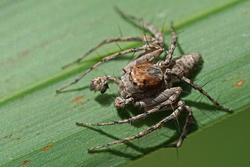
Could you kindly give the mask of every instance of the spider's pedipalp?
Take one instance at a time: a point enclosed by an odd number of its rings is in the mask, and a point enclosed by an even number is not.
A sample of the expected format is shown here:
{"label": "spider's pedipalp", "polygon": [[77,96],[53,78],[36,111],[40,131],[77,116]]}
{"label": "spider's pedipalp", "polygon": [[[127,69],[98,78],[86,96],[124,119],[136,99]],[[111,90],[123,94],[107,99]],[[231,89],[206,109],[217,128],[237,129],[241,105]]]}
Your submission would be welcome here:
{"label": "spider's pedipalp", "polygon": [[122,70],[121,75],[121,79],[111,76],[105,76],[94,78],[90,85],[90,90],[104,92],[108,89],[108,82],[111,81],[115,82],[118,86],[118,91],[119,95],[115,98],[114,105],[117,109],[122,108],[130,104],[144,109],[144,112],[130,118],[117,121],[113,121],[104,123],[84,123],[76,122],[77,125],[88,126],[102,126],[129,123],[129,124],[142,119],[152,114],[165,110],[172,110],[173,112],[162,120],[146,130],[143,131],[138,134],[100,146],[95,147],[88,149],[90,151],[108,146],[126,142],[138,138],[142,137],[158,129],[171,120],[176,120],[179,128],[178,116],[185,111],[187,115],[185,123],[177,143],[166,147],[180,147],[182,144],[188,132],[189,127],[193,121],[192,110],[182,101],[178,99],[182,91],[182,87],[173,87],[173,83],[181,81],[189,85],[193,88],[197,90],[217,106],[232,112],[232,110],[220,104],[210,96],[200,87],[187,78],[195,69],[201,60],[201,55],[197,53],[193,53],[182,56],[178,58],[173,58],[173,54],[177,44],[177,40],[178,36],[175,32],[171,23],[170,30],[172,37],[170,46],[164,61],[153,62],[164,52],[164,38],[163,34],[150,24],[142,19],[124,13],[117,9],[121,16],[138,23],[139,23],[155,36],[151,37],[145,35],[142,37],[124,37],[108,39],[105,40],[91,49],[85,54],[75,61],[64,66],[64,68],[72,64],[80,61],[89,54],[104,44],[114,42],[133,41],[146,42],[143,46],[124,50],[120,49],[121,51],[105,57],[79,76],[76,80],[58,89],[57,92],[76,83],[88,73],[103,63],[126,54],[140,52],[140,54],[130,61]]}
{"label": "spider's pedipalp", "polygon": [[102,94],[106,92],[106,91],[109,87],[108,86],[108,81],[112,81],[118,85],[119,85],[121,81],[118,79],[112,76],[102,76],[104,77],[99,77],[95,78],[91,81],[90,88],[91,91],[100,91]]}
{"label": "spider's pedipalp", "polygon": [[134,98],[131,97],[129,98],[116,97],[114,102],[114,106],[118,109],[124,108],[125,106],[129,104],[134,102]]}

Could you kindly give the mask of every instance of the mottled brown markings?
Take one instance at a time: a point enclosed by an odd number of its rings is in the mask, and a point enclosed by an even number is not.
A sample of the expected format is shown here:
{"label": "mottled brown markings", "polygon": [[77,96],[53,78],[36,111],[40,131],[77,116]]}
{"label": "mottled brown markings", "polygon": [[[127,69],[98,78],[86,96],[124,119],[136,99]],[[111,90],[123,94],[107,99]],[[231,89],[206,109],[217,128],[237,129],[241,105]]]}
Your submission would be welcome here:
{"label": "mottled brown markings", "polygon": [[4,136],[5,139],[9,139],[14,135],[12,134],[11,134],[7,136]]}
{"label": "mottled brown markings", "polygon": [[30,52],[30,50],[26,50],[18,54],[20,56],[27,56]]}
{"label": "mottled brown markings", "polygon": [[236,88],[243,86],[245,83],[245,81],[244,80],[241,80],[237,82],[232,86]]}
{"label": "mottled brown markings", "polygon": [[[74,81],[58,89],[57,92],[76,83],[92,70],[94,69],[103,63],[125,54],[139,52],[141,53],[127,64],[122,70],[121,79],[111,76],[105,76],[94,78],[91,83],[90,90],[97,91],[104,93],[108,87],[108,82],[111,81],[115,82],[119,87],[119,95],[115,99],[114,104],[116,108],[122,108],[129,104],[132,104],[145,110],[145,112],[130,118],[122,120],[103,123],[75,123],[78,125],[100,126],[111,125],[135,122],[161,110],[173,110],[172,114],[164,118],[159,122],[146,130],[139,133],[139,134],[99,146],[88,149],[89,151],[116,144],[121,143],[145,136],[172,120],[176,120],[181,113],[186,112],[187,114],[185,123],[177,143],[176,143],[170,147],[180,147],[188,132],[189,126],[193,123],[192,110],[182,101],[178,99],[182,91],[182,87],[172,87],[175,82],[182,81],[198,91],[205,96],[216,105],[227,110],[231,111],[231,109],[223,106],[216,101],[210,96],[200,87],[187,78],[193,71],[200,61],[201,59],[201,54],[195,53],[187,54],[173,60],[173,55],[176,45],[178,37],[174,31],[172,23],[170,27],[170,30],[172,37],[170,46],[164,61],[159,61],[153,65],[153,61],[161,55],[164,51],[164,37],[162,33],[158,31],[151,25],[142,19],[140,19],[117,10],[124,17],[133,21],[140,23],[154,35],[154,37],[149,37],[145,36],[137,39],[147,43],[140,47],[124,50],[106,57],[101,60],[87,70]],[[122,41],[129,41],[134,39],[130,37],[125,38],[120,38],[106,39],[86,53],[86,54],[75,61],[64,66],[63,68],[79,61],[85,57],[91,52],[110,41],[116,42],[117,40]]]}
{"label": "mottled brown markings", "polygon": [[42,151],[48,151],[49,150],[54,146],[50,144],[42,148]]}
{"label": "mottled brown markings", "polygon": [[163,76],[161,72],[158,72],[154,69],[152,69],[154,65],[153,63],[143,63],[136,66],[134,67],[136,68],[132,68],[131,73],[131,78],[134,85],[139,87],[140,89],[145,90],[151,89],[155,89],[161,85],[163,81]]}
{"label": "mottled brown markings", "polygon": [[79,96],[72,100],[73,103],[77,103],[83,99],[84,99],[84,96]]}
{"label": "mottled brown markings", "polygon": [[21,165],[22,166],[27,165],[32,161],[28,160],[26,160],[22,162]]}

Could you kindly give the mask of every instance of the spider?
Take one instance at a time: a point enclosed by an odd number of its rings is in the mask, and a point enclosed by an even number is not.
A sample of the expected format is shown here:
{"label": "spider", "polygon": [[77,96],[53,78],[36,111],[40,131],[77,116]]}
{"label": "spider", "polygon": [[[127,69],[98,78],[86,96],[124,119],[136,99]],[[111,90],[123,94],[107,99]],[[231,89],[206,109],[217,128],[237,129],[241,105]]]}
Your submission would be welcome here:
{"label": "spider", "polygon": [[90,126],[99,126],[120,124],[127,123],[132,123],[148,116],[154,113],[164,110],[173,110],[172,114],[164,118],[158,123],[136,135],[88,149],[89,151],[129,141],[138,138],[140,138],[158,129],[171,120],[176,120],[181,113],[186,112],[187,114],[184,126],[177,143],[170,145],[170,147],[180,147],[182,144],[188,132],[189,127],[193,120],[192,112],[189,106],[185,105],[184,101],[178,99],[182,91],[182,87],[173,87],[173,83],[181,81],[191,86],[209,99],[213,103],[217,106],[229,111],[233,111],[230,109],[220,104],[210,96],[199,86],[187,78],[193,71],[197,65],[201,60],[201,55],[197,53],[193,53],[182,56],[178,58],[173,58],[173,53],[175,49],[178,37],[174,31],[172,23],[170,29],[172,38],[170,46],[168,51],[166,51],[166,59],[163,61],[159,61],[155,64],[152,62],[164,52],[164,38],[163,34],[147,22],[142,19],[129,15],[117,9],[118,13],[123,17],[139,23],[155,36],[153,37],[148,36],[140,37],[124,37],[108,39],[105,40],[90,50],[84,55],[73,62],[62,67],[64,68],[80,61],[90,53],[106,43],[121,41],[138,41],[146,43],[146,44],[140,47],[124,50],[106,57],[91,67],[73,82],[56,90],[58,92],[67,87],[78,82],[82,78],[89,72],[103,63],[120,56],[130,53],[142,52],[123,68],[121,74],[121,79],[109,75],[95,78],[91,81],[90,88],[91,91],[99,91],[103,94],[108,88],[108,82],[111,81],[117,84],[119,89],[119,96],[115,98],[114,105],[117,109],[122,108],[129,104],[145,109],[143,113],[130,118],[118,121],[114,121],[105,123],[84,123],[76,122],[77,125]]}

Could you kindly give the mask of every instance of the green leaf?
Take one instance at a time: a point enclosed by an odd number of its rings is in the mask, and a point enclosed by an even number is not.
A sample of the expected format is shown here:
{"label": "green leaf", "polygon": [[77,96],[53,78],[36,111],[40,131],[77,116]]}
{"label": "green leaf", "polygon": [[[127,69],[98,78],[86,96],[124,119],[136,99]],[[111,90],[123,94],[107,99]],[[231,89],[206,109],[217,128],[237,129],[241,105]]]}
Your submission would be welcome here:
{"label": "green leaf", "polygon": [[[212,97],[217,98],[220,103],[233,109],[235,114],[245,107],[249,107],[250,101],[249,95],[250,43],[249,24],[250,16],[249,9],[250,5],[249,1],[243,1],[223,0],[218,2],[214,0],[202,1],[193,0],[188,2],[183,0],[175,1],[134,1],[130,0],[124,1],[78,1],[55,0],[33,1],[29,0],[19,1],[0,1],[1,32],[0,81],[0,124],[0,165],[7,166],[29,165],[34,166],[120,166],[139,158],[164,146],[177,139],[179,134],[174,123],[170,123],[159,130],[140,139],[122,144],[118,144],[89,154],[86,149],[139,133],[169,114],[171,112],[162,112],[130,125],[120,125],[88,128],[76,126],[74,122],[104,122],[123,119],[141,113],[139,109],[132,107],[117,111],[113,105],[113,99],[117,92],[117,86],[111,83],[109,91],[102,95],[88,90],[89,83],[95,77],[110,74],[118,77],[121,70],[128,62],[131,54],[106,63],[91,72],[77,84],[69,88],[68,92],[56,94],[56,89],[72,81],[83,72],[97,62],[100,58],[97,53],[93,53],[81,63],[63,70],[62,66],[76,59],[105,38],[120,37],[119,26],[123,36],[140,36],[142,32],[117,15],[113,9],[115,5],[129,14],[141,17],[160,29],[164,22],[169,23],[173,20],[177,31],[182,32],[179,36],[179,42],[182,50],[186,53],[196,52],[201,53],[204,61],[203,68],[192,77],[198,85],[202,85],[211,80],[204,88]],[[185,86],[185,90],[192,92],[182,98],[192,109],[198,125],[205,127],[232,115],[215,107],[205,98],[201,99],[199,93]],[[120,50],[116,44],[111,44],[97,50],[101,57]],[[118,43],[122,48],[135,47],[139,43]],[[170,42],[169,29],[167,25],[164,30],[166,44]],[[178,48],[175,54],[179,55]],[[183,124],[182,118],[179,123]]]}

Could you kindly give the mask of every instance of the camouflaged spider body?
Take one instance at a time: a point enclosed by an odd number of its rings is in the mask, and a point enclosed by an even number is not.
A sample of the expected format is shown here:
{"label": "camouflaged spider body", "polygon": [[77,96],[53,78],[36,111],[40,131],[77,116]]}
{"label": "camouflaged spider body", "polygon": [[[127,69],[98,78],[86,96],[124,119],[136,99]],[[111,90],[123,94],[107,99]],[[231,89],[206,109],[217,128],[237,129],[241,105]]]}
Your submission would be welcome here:
{"label": "camouflaged spider body", "polygon": [[[112,80],[119,85],[119,94],[121,95],[115,98],[114,105],[117,108],[122,108],[131,103],[147,110],[156,106],[167,100],[172,96],[174,102],[182,90],[180,87],[172,87],[173,83],[179,81],[176,77],[171,76],[170,74],[166,74],[166,68],[159,65],[161,62],[154,64],[150,62],[142,62],[141,64],[139,60],[134,60],[126,66],[123,70],[121,74],[121,81],[111,76],[105,76],[96,78],[91,81],[90,89],[95,91],[99,91],[103,94],[108,88],[108,81]],[[201,58],[199,54],[194,53],[189,55],[184,55],[180,58],[172,61],[173,65],[169,67],[174,71],[185,74],[184,76],[188,76],[193,70],[199,62]],[[169,105],[161,109],[170,109],[170,105]],[[133,66],[137,63],[138,65]],[[142,60],[147,60],[146,58]]]}
{"label": "camouflaged spider body", "polygon": [[145,36],[143,37],[124,37],[109,39],[103,41],[77,60],[64,66],[65,67],[81,60],[90,53],[104,44],[119,41],[137,41],[146,42],[146,44],[140,47],[122,51],[106,57],[90,68],[73,82],[57,90],[57,92],[77,82],[90,71],[103,63],[122,55],[129,53],[142,52],[121,70],[121,79],[111,76],[98,77],[92,80],[90,87],[91,90],[103,93],[108,89],[108,82],[112,81],[118,85],[119,89],[119,96],[115,99],[114,104],[116,108],[122,108],[129,104],[132,104],[144,109],[145,112],[136,116],[123,120],[104,123],[76,123],[77,125],[92,126],[99,126],[129,123],[137,121],[159,111],[166,110],[173,110],[172,114],[164,118],[159,122],[153,126],[143,131],[136,135],[109,143],[104,145],[95,147],[88,149],[89,151],[116,144],[121,143],[142,137],[161,127],[166,123],[172,120],[176,120],[179,115],[183,112],[187,112],[186,121],[179,139],[176,144],[171,145],[171,147],[180,147],[187,134],[189,126],[193,121],[192,111],[185,103],[178,98],[182,91],[182,87],[173,87],[173,83],[181,81],[189,85],[200,92],[216,105],[227,110],[231,111],[231,109],[223,106],[216,101],[211,97],[199,86],[192,82],[187,78],[193,71],[201,59],[200,54],[196,53],[181,56],[181,57],[173,60],[173,53],[176,45],[177,37],[171,25],[171,30],[172,40],[165,60],[154,63],[152,62],[164,52],[164,37],[162,33],[158,31],[151,25],[145,21],[124,13],[118,10],[119,13],[124,17],[140,23],[154,35],[154,37]]}

